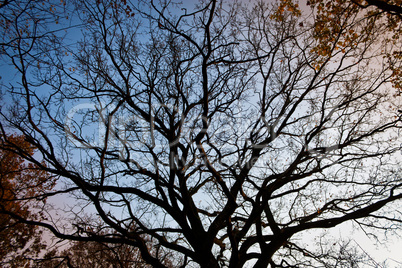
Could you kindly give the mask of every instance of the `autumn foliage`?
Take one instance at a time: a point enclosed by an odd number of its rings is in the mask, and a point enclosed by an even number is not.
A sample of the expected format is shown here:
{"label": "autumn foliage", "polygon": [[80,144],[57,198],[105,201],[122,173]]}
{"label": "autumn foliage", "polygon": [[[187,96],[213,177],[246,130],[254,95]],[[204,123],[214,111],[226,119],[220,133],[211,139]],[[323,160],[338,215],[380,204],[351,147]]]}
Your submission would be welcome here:
{"label": "autumn foliage", "polygon": [[41,198],[41,193],[54,187],[54,182],[48,179],[45,171],[37,169],[32,163],[28,164],[21,155],[32,157],[34,153],[34,148],[21,136],[14,135],[6,136],[1,136],[0,153],[0,260],[2,264],[7,263],[14,267],[20,267],[30,262],[27,257],[35,257],[45,246],[40,242],[41,238],[41,232],[37,226],[23,224],[19,219],[37,219],[43,216],[40,211],[47,198]]}
{"label": "autumn foliage", "polygon": [[[314,27],[317,44],[313,51],[321,56],[316,63],[319,67],[328,57],[340,51],[343,53],[355,49],[359,43],[372,40],[375,32],[383,32],[383,39],[381,44],[376,39],[378,49],[382,49],[384,53],[384,59],[393,71],[392,80],[393,85],[398,89],[402,89],[402,82],[401,77],[402,69],[400,63],[402,59],[401,39],[402,35],[402,1],[398,0],[382,1],[384,0],[308,0],[307,5],[311,7],[315,15]],[[287,6],[291,7],[293,4],[288,3]]]}

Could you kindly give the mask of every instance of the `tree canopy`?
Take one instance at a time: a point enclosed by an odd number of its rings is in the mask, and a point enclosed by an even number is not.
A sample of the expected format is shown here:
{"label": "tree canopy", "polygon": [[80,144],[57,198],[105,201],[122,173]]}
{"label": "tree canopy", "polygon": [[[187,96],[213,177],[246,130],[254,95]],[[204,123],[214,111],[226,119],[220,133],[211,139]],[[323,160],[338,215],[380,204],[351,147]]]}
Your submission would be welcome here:
{"label": "tree canopy", "polygon": [[[80,1],[25,0],[2,3],[0,24],[4,33],[0,42],[2,61],[14,67],[15,75],[3,85],[4,94],[0,125],[3,136],[15,131],[37,151],[35,157],[14,144],[12,151],[38,169],[56,178],[57,186],[43,189],[37,199],[48,197],[54,203],[38,209],[52,217],[7,214],[22,222],[47,228],[58,239],[76,241],[77,245],[124,245],[138,250],[143,260],[153,267],[179,266],[200,267],[354,267],[357,263],[371,261],[348,251],[348,241],[319,239],[319,232],[350,222],[374,236],[377,232],[400,233],[402,186],[400,163],[401,99],[395,74],[401,63],[397,56],[399,42],[386,42],[398,34],[398,28],[389,28],[393,18],[399,20],[398,14],[380,8],[361,16],[361,12],[371,1],[309,1],[315,9],[312,14],[302,10],[296,2],[285,0],[276,2],[258,1],[246,5],[239,1],[202,0],[195,7],[168,1]],[[315,232],[310,244],[301,239],[307,232]],[[165,256],[174,256],[168,263]]]}

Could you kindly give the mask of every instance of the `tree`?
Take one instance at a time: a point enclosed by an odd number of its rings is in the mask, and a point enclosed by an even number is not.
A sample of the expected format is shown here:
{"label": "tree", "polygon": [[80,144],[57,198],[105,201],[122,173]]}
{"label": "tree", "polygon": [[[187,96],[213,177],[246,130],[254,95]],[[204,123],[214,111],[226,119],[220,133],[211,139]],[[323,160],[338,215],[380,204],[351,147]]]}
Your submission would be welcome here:
{"label": "tree", "polygon": [[[76,267],[83,268],[87,267],[96,268],[110,267],[123,268],[128,268],[151,267],[150,265],[146,264],[142,258],[138,248],[130,246],[126,244],[106,243],[91,241],[72,241],[67,245],[63,245],[61,251],[54,248],[48,251],[39,262],[40,267]],[[161,262],[167,267],[174,267],[172,264],[172,256],[166,255],[160,258]],[[147,247],[150,252],[154,250],[150,242]],[[144,241],[148,240],[145,236]],[[112,237],[113,233],[108,235]]]}
{"label": "tree", "polygon": [[51,189],[53,185],[51,182],[46,180],[45,172],[34,168],[33,164],[27,164],[21,156],[17,154],[15,150],[19,150],[19,154],[26,154],[29,158],[34,154],[34,148],[21,136],[2,136],[0,140],[1,144],[0,151],[0,262],[3,267],[23,267],[30,264],[31,259],[37,257],[41,251],[45,246],[41,240],[42,231],[36,226],[32,225],[27,226],[21,223],[16,217],[27,219],[31,218],[36,219],[35,212],[35,208],[47,199],[45,198],[39,202],[33,203],[31,199],[37,197],[44,191]]}
{"label": "tree", "polygon": [[[251,265],[255,267],[325,266],[352,265],[364,260],[346,253],[347,242],[319,240],[316,247],[306,245],[300,237],[310,231],[329,229],[351,221],[369,233],[400,231],[401,215],[400,139],[397,134],[401,126],[400,97],[392,86],[393,70],[387,60],[388,46],[383,44],[384,51],[376,49],[386,26],[361,19],[355,12],[344,12],[337,22],[339,34],[329,35],[326,43],[321,43],[316,32],[330,33],[328,26],[318,30],[313,18],[303,15],[297,4],[285,0],[273,5],[260,1],[250,8],[238,2],[202,1],[193,9],[170,2],[124,1],[74,1],[74,6],[66,6],[70,18],[82,31],[81,38],[68,36],[69,31],[78,32],[70,27],[64,40],[65,18],[34,20],[35,30],[19,31],[21,23],[29,22],[29,7],[13,13],[11,8],[3,11],[12,23],[8,24],[10,41],[3,41],[3,57],[15,65],[19,81],[10,81],[7,97],[16,99],[9,110],[2,109],[2,128],[18,131],[35,147],[46,165],[33,158],[22,156],[39,168],[58,177],[58,188],[46,192],[48,196],[66,198],[68,204],[59,221],[40,219],[29,222],[46,228],[61,239],[132,246],[139,250],[144,261],[155,267],[164,267],[163,256],[174,254],[173,266],[236,267]],[[370,35],[356,34],[368,30]],[[35,15],[40,17],[45,9]]]}
{"label": "tree", "polygon": [[126,245],[107,245],[95,242],[90,242],[80,241],[74,243],[71,248],[69,248],[61,254],[68,256],[72,267],[100,267],[98,268],[107,267],[149,267],[142,260],[139,254],[139,251]]}

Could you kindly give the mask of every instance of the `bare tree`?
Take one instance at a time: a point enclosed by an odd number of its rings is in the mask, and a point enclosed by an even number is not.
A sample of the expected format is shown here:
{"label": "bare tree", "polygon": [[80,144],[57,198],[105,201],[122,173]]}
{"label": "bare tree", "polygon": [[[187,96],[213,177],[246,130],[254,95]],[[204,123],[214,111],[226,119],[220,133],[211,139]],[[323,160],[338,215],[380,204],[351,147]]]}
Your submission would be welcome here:
{"label": "bare tree", "polygon": [[[381,43],[382,26],[359,18],[353,13],[339,21],[339,32],[322,45],[316,37],[317,29],[313,24],[314,17],[304,16],[296,4],[285,1],[271,4],[259,1],[249,8],[238,2],[201,1],[194,9],[167,1],[76,1],[63,7],[72,22],[80,26],[81,38],[71,36],[79,28],[68,28],[63,40],[66,15],[54,18],[54,24],[35,18],[36,31],[18,32],[21,17],[29,17],[30,8],[23,9],[16,18],[11,16],[12,7],[0,10],[9,18],[13,42],[2,41],[2,57],[12,61],[18,73],[7,87],[6,99],[15,99],[9,109],[2,108],[1,130],[4,134],[14,131],[23,135],[42,155],[25,159],[58,178],[58,186],[45,196],[64,198],[69,205],[59,217],[47,207],[48,218],[18,220],[46,228],[60,239],[129,245],[138,248],[143,259],[154,267],[164,267],[163,256],[173,253],[175,266],[238,267],[249,265],[260,267],[347,266],[363,260],[346,253],[344,245],[336,249],[322,239],[317,250],[304,247],[297,237],[311,230],[326,229],[351,221],[373,235],[380,231],[400,231],[401,218],[400,137],[401,115],[398,109],[401,100],[391,85],[392,73],[384,55],[394,48]],[[368,35],[354,35],[364,28]]]}

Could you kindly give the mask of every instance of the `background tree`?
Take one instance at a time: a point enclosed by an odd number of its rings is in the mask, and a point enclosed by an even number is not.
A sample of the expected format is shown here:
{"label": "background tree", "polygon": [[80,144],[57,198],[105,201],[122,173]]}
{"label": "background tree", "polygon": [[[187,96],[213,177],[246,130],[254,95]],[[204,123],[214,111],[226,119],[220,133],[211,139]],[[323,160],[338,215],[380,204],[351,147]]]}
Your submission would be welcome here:
{"label": "background tree", "polygon": [[61,254],[67,256],[72,267],[120,267],[149,267],[142,260],[138,250],[135,249],[126,245],[107,245],[95,242],[77,241],[70,247]]}
{"label": "background tree", "polygon": [[[107,243],[91,241],[71,241],[66,245],[61,246],[61,251],[55,248],[47,251],[43,258],[39,259],[37,263],[40,267],[76,267],[101,268],[105,267],[128,268],[151,267],[142,259],[138,248],[130,246],[126,244]],[[173,267],[172,262],[173,256],[166,255],[159,260],[167,267]],[[150,242],[147,246],[149,247],[148,251],[154,251]],[[112,237],[112,233],[108,235]]]}
{"label": "background tree", "polygon": [[1,144],[0,151],[0,259],[2,267],[23,267],[30,264],[32,259],[37,257],[45,245],[41,240],[42,233],[38,226],[22,224],[17,218],[30,219],[37,219],[36,211],[40,208],[47,199],[44,195],[38,203],[31,200],[41,196],[43,192],[49,190],[53,187],[53,183],[47,180],[46,173],[42,170],[38,170],[31,164],[27,164],[21,154],[31,158],[34,153],[34,148],[21,136],[2,136],[0,140]]}
{"label": "background tree", "polygon": [[[234,2],[202,1],[194,8],[163,2],[105,0],[68,2],[62,11],[77,10],[72,21],[81,26],[82,39],[76,43],[68,33],[75,30],[70,27],[64,39],[64,26],[71,26],[66,19],[45,16],[48,9],[41,9],[31,16],[31,9],[17,7],[1,10],[9,20],[7,41],[3,41],[3,58],[16,67],[18,80],[10,81],[7,98],[15,98],[12,107],[2,110],[2,128],[18,131],[35,147],[46,165],[32,157],[22,156],[41,169],[58,177],[58,188],[47,191],[46,196],[66,198],[68,204],[58,218],[28,221],[46,228],[62,239],[137,247],[145,261],[154,267],[163,267],[166,254],[175,256],[172,265],[211,267],[253,265],[257,267],[324,266],[350,265],[365,260],[349,255],[340,241],[317,240],[310,243],[299,238],[310,231],[331,228],[350,221],[374,236],[378,231],[399,232],[401,220],[400,140],[398,133],[401,125],[400,98],[392,85],[394,71],[400,63],[388,64],[387,55],[393,48],[383,44],[384,51],[378,49],[386,25],[361,18],[356,12],[344,12],[337,22],[337,33],[313,23],[320,18],[304,16],[298,6],[290,1],[281,1],[274,5],[261,1],[250,7]],[[32,19],[35,27],[21,27]],[[324,44],[319,36],[325,33],[329,33]]]}

